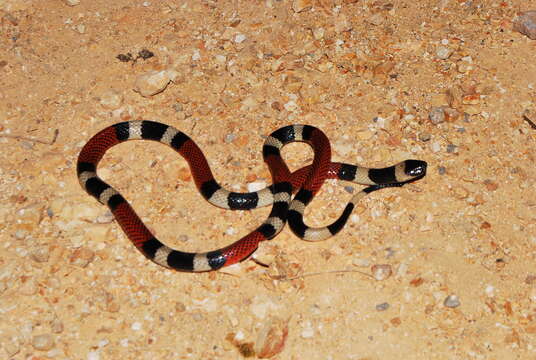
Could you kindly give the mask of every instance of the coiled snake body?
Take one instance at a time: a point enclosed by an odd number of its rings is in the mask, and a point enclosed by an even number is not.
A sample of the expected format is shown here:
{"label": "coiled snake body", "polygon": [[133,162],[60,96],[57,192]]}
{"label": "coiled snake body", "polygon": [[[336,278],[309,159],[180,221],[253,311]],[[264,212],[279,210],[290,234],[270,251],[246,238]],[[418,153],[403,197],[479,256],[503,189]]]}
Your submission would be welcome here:
{"label": "coiled snake body", "polygon": [[[81,186],[101,203],[108,206],[116,220],[132,243],[149,259],[160,265],[182,271],[197,272],[214,270],[244,260],[256,250],[260,242],[274,238],[283,228],[286,222],[297,236],[309,241],[323,240],[334,235],[342,229],[349,217],[357,201],[370,192],[386,187],[400,186],[423,177],[426,173],[426,162],[418,160],[406,160],[396,165],[381,169],[369,169],[347,164],[331,162],[330,142],[323,132],[309,125],[290,125],[277,130],[268,136],[263,147],[263,157],[271,172],[272,185],[257,192],[245,193],[229,192],[216,182],[205,157],[197,145],[187,135],[172,127],[158,122],[142,120],[117,123],[100,131],[86,143],[78,157],[77,172]],[[170,146],[188,162],[196,186],[205,199],[216,206],[227,209],[252,209],[270,205],[272,209],[268,217],[258,228],[234,243],[221,249],[204,253],[191,253],[175,250],[162,243],[151,233],[121,194],[97,176],[96,169],[105,152],[114,145],[129,140],[154,140]],[[318,228],[307,227],[303,220],[304,211],[327,178],[339,179],[369,186],[354,195],[339,218],[329,226]],[[280,153],[281,147],[292,142],[305,142],[314,149],[313,163],[291,173]]]}

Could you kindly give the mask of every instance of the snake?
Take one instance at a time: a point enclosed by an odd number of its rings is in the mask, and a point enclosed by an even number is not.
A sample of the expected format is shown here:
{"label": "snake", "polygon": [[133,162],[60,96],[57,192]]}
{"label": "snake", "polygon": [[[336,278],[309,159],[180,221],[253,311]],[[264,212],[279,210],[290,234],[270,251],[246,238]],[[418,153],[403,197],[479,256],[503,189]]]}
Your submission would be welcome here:
{"label": "snake", "polygon": [[[327,136],[319,129],[310,125],[289,125],[279,128],[266,137],[262,150],[263,158],[270,171],[272,184],[258,191],[242,193],[227,190],[216,181],[206,158],[200,148],[189,136],[172,126],[149,120],[135,120],[117,123],[103,129],[89,139],[80,151],[77,162],[77,177],[83,189],[109,209],[127,237],[144,256],[158,265],[184,272],[203,272],[216,270],[243,261],[253,254],[262,241],[273,239],[281,232],[287,222],[293,233],[300,238],[309,241],[324,240],[338,233],[345,225],[358,201],[364,196],[379,189],[390,187],[399,187],[424,177],[426,173],[427,163],[421,160],[405,160],[395,165],[383,168],[366,168],[355,165],[331,161],[331,147]],[[249,210],[271,205],[271,210],[265,221],[254,230],[230,245],[209,252],[186,252],[174,249],[159,241],[143,222],[126,199],[117,190],[97,176],[97,167],[107,150],[120,143],[131,140],[151,140],[168,145],[182,156],[188,164],[197,189],[208,202],[220,208],[234,210]],[[330,225],[316,228],[306,225],[303,218],[305,209],[319,191],[326,179],[338,179],[368,186],[355,194],[347,204],[339,218]],[[303,142],[312,147],[314,155],[311,164],[291,172],[281,155],[281,149],[291,142]]]}

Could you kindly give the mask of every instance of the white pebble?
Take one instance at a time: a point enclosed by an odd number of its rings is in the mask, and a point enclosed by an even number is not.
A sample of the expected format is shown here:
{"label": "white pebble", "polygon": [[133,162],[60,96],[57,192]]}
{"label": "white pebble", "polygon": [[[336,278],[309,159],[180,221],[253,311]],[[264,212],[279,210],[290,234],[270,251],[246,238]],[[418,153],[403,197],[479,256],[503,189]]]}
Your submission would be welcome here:
{"label": "white pebble", "polygon": [[138,331],[141,330],[141,326],[142,327],[140,322],[134,322],[131,326],[132,330]]}
{"label": "white pebble", "polygon": [[445,306],[451,308],[455,308],[461,305],[458,297],[455,295],[450,295],[445,298],[444,303]]}
{"label": "white pebble", "polygon": [[108,224],[114,221],[114,215],[110,212],[112,211],[106,211],[106,212],[100,215],[96,218],[96,222],[99,224]]}
{"label": "white pebble", "polygon": [[234,39],[234,42],[237,43],[241,43],[246,40],[246,36],[243,34],[237,34]]}
{"label": "white pebble", "polygon": [[437,58],[444,60],[448,59],[452,54],[453,52],[453,50],[447,47],[442,46],[437,49],[436,54]]}
{"label": "white pebble", "polygon": [[303,329],[301,333],[301,337],[305,339],[308,338],[312,338],[314,335],[314,329],[310,327]]}
{"label": "white pebble", "polygon": [[101,348],[109,344],[109,340],[107,339],[103,339],[99,341],[98,344],[99,348]]}
{"label": "white pebble", "polygon": [[238,330],[234,337],[235,342],[236,341],[241,341],[245,339],[245,336],[243,332],[241,331],[243,330]]}
{"label": "white pebble", "polygon": [[464,56],[466,57],[462,57],[461,60],[466,62],[471,63],[473,62],[473,60],[471,56]]}
{"label": "white pebble", "polygon": [[429,118],[432,123],[436,125],[445,121],[445,117],[444,108],[442,107],[433,107],[430,112],[429,114]]}
{"label": "white pebble", "polygon": [[87,356],[87,360],[99,360],[100,358],[100,356],[98,352],[96,351],[90,351]]}
{"label": "white pebble", "polygon": [[489,297],[494,297],[495,293],[495,289],[492,285],[488,285],[485,290],[486,295]]}
{"label": "white pebble", "polygon": [[529,297],[531,301],[536,302],[536,288],[532,288],[530,292]]}
{"label": "white pebble", "polygon": [[390,277],[392,273],[392,269],[390,265],[386,264],[377,264],[372,266],[372,274],[375,279],[379,281],[385,280],[386,279]]}
{"label": "white pebble", "polygon": [[220,64],[225,64],[227,60],[226,56],[224,55],[216,55],[215,58],[216,62]]}
{"label": "white pebble", "polygon": [[54,341],[53,337],[49,334],[44,334],[40,335],[37,335],[32,338],[32,346],[37,350],[43,351],[47,351],[53,348],[54,344]]}
{"label": "white pebble", "polygon": [[291,100],[290,101],[284,104],[284,108],[288,111],[292,112],[298,110],[298,106],[295,101]]}
{"label": "white pebble", "polygon": [[80,4],[80,0],[64,0],[64,3],[70,6],[75,6]]}
{"label": "white pebble", "polygon": [[236,229],[232,228],[234,227],[230,227],[226,229],[225,232],[228,235],[232,235],[236,234]]}
{"label": "white pebble", "polygon": [[201,59],[201,57],[199,49],[195,49],[193,53],[192,58],[193,61],[197,61]]}

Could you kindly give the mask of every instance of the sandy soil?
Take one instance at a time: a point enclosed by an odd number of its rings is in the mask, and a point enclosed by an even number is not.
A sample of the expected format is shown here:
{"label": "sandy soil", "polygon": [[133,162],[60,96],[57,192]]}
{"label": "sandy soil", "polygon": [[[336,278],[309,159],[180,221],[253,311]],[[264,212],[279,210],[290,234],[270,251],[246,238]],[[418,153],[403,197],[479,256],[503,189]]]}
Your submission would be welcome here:
{"label": "sandy soil", "polygon": [[[263,357],[278,359],[536,359],[536,193],[535,188],[536,120],[536,41],[512,30],[512,22],[520,11],[536,9],[536,0],[429,0],[417,1],[325,0],[205,1],[0,0],[0,358],[8,359],[232,359]],[[298,240],[288,229],[258,250],[258,263],[250,260],[220,272],[191,274],[169,271],[145,259],[122,233],[107,209],[82,191],[75,174],[76,157],[84,143],[99,130],[120,120],[151,119],[168,123],[189,134],[206,153],[218,181],[235,191],[246,191],[247,185],[270,184],[270,175],[261,158],[262,138],[282,125],[305,122],[323,129],[332,142],[334,160],[381,168],[411,157],[429,162],[427,177],[406,187],[379,191],[363,200],[342,233],[319,244]],[[182,250],[205,251],[228,245],[261,224],[269,209],[235,212],[218,209],[204,201],[193,185],[186,162],[169,148],[150,142],[127,142],[108,151],[98,173],[122,192],[161,240]],[[339,216],[353,188],[330,180],[306,212],[309,225],[328,224]],[[168,70],[176,76],[160,94],[145,97],[134,91],[136,77],[155,70]],[[306,145],[291,144],[284,153],[294,169],[311,161],[312,152]],[[379,264],[393,272],[383,281],[371,276]]]}

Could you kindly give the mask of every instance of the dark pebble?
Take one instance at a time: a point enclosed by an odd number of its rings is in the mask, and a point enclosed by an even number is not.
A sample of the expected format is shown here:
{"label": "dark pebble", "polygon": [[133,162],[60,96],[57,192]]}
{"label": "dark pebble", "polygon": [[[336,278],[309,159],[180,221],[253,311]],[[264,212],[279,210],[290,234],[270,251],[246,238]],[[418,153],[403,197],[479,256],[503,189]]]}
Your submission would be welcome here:
{"label": "dark pebble", "polygon": [[391,306],[386,302],[379,304],[376,305],[376,310],[379,311],[384,311],[386,310]]}

